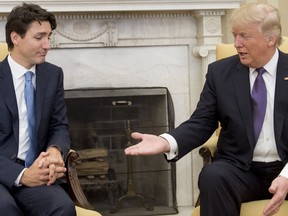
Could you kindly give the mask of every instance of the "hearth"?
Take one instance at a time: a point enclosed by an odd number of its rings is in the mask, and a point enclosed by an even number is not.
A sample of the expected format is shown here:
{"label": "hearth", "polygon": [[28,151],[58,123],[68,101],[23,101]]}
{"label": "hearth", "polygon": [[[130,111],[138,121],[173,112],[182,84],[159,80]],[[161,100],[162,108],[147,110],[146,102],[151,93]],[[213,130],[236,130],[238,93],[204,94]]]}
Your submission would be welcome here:
{"label": "hearth", "polygon": [[123,149],[138,142],[130,137],[131,132],[136,131],[143,133],[150,133],[158,135],[174,127],[174,116],[173,103],[171,97],[167,88],[161,87],[149,88],[105,88],[99,89],[95,88],[73,89],[65,91],[65,97],[70,125],[70,131],[73,149],[78,150],[80,154],[79,167],[79,176],[82,187],[92,205],[104,215],[113,215],[118,216],[174,214],[178,212],[176,198],[176,168],[175,163],[167,163],[163,155],[149,156],[125,156]]}

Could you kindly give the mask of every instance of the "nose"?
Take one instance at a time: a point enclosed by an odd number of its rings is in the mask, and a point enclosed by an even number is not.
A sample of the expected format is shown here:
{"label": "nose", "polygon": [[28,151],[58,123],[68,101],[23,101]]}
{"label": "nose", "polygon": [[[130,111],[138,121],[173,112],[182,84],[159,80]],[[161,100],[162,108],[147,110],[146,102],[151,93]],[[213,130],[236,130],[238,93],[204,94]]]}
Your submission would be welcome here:
{"label": "nose", "polygon": [[44,40],[42,45],[43,49],[49,50],[51,47],[51,43],[49,39],[46,39]]}
{"label": "nose", "polygon": [[241,37],[237,36],[235,36],[234,39],[234,47],[236,48],[244,46],[243,45]]}

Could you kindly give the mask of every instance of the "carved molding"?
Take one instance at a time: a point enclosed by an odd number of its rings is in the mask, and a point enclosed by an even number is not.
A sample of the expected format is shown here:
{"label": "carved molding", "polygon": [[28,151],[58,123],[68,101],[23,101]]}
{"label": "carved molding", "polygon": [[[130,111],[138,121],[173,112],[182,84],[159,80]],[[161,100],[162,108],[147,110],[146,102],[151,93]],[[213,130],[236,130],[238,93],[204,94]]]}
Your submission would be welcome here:
{"label": "carved molding", "polygon": [[210,18],[206,20],[204,24],[206,32],[208,32],[212,34],[215,34],[221,27],[221,21],[220,23],[219,19],[214,18]]}
{"label": "carved molding", "polygon": [[91,41],[95,43],[100,43],[104,45],[105,46],[114,46],[117,42],[117,32],[116,23],[112,21],[105,22],[100,26],[98,28],[94,28],[88,20],[82,19],[84,20],[73,20],[68,23],[73,26],[68,30],[64,27],[69,24],[66,23],[62,21],[64,20],[59,20],[58,22],[58,26],[53,35],[52,46],[55,47],[59,47],[58,38],[63,36],[64,40],[59,40],[63,43],[69,43],[69,41],[84,43]]}
{"label": "carved molding", "polygon": [[[85,0],[87,1],[79,0],[64,1],[50,0],[40,0],[36,1],[32,0],[26,0],[25,3],[34,3],[38,4],[42,6],[50,11],[57,12],[71,12],[80,11],[84,12],[93,11],[164,11],[171,10],[169,11],[186,10],[216,9],[230,9],[239,7],[241,0],[224,0],[220,1],[210,0],[181,0],[183,1],[175,0],[116,0],[105,0],[107,1],[99,0]],[[17,5],[21,5],[23,1],[15,0],[0,0],[0,12],[5,13],[10,12],[13,7]]]}
{"label": "carved molding", "polygon": [[56,18],[59,19],[69,19],[67,20],[76,19],[106,19],[104,20],[111,19],[135,19],[156,18],[171,18],[190,17],[195,15],[192,12],[188,11],[184,11],[178,12],[174,11],[164,12],[151,12],[145,11],[147,12],[105,12],[100,13],[98,12],[74,13],[68,12],[70,13],[55,13]]}
{"label": "carved molding", "polygon": [[[119,12],[107,13],[109,12],[101,13],[70,13],[56,14],[56,17],[58,25],[51,38],[51,45],[53,48],[78,47],[99,47],[114,46],[118,45],[119,36],[118,33],[118,28],[117,24],[132,20],[128,23],[137,23],[138,26],[144,24],[144,26],[147,22],[161,22],[166,23],[166,21],[162,21],[169,19],[177,21],[184,19],[194,19],[193,13],[184,11],[180,12],[174,12]],[[136,43],[139,45],[149,42],[151,38],[156,38],[153,36],[146,35],[139,37],[142,39],[136,38],[125,38],[129,40],[139,41]],[[163,37],[159,37],[158,40],[170,38],[168,34]],[[125,31],[134,32],[133,25]],[[175,35],[170,40],[181,38],[181,36]],[[169,25],[166,25],[166,29],[173,27]],[[182,37],[185,39],[188,37]],[[136,45],[133,41],[132,43]]]}
{"label": "carved molding", "polygon": [[193,49],[193,54],[196,56],[204,58],[208,56],[210,52],[211,51],[215,51],[216,47],[215,45],[204,45],[200,46],[195,46]]}

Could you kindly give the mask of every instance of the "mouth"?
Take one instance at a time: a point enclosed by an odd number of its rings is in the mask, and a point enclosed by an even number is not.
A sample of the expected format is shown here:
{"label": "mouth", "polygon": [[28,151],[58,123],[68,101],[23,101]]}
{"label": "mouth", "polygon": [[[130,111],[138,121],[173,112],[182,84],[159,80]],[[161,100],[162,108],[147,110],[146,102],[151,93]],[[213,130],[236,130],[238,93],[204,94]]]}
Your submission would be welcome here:
{"label": "mouth", "polygon": [[39,56],[44,57],[48,54],[45,52],[40,52],[39,54],[38,52]]}
{"label": "mouth", "polygon": [[238,52],[238,54],[240,57],[244,57],[249,53],[243,52]]}

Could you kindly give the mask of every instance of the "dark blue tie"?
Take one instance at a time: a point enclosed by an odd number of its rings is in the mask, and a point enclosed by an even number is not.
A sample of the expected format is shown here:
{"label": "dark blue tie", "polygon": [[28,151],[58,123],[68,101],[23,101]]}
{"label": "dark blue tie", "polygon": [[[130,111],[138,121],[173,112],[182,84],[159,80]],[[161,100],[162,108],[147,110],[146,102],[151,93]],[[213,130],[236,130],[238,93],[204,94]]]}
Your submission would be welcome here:
{"label": "dark blue tie", "polygon": [[251,96],[253,104],[253,120],[254,128],[255,142],[257,143],[262,127],[263,124],[266,111],[267,101],[267,92],[265,83],[262,74],[267,71],[263,68],[258,68],[255,70],[259,73],[258,74],[254,83]]}
{"label": "dark blue tie", "polygon": [[25,82],[24,95],[26,103],[27,114],[28,118],[28,128],[29,132],[30,144],[25,160],[25,166],[27,167],[31,166],[34,161],[36,157],[37,148],[36,135],[36,123],[35,102],[35,90],[32,81],[32,77],[34,74],[30,71],[29,71],[25,73]]}

